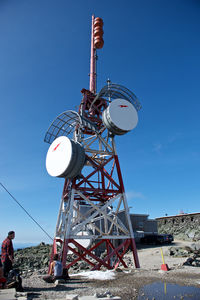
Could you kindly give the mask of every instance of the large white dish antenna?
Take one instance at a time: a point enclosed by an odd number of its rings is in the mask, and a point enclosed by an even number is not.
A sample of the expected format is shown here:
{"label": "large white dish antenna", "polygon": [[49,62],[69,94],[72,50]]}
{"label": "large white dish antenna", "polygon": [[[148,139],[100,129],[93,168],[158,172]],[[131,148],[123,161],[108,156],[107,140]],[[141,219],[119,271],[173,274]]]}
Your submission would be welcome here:
{"label": "large white dish antenna", "polygon": [[[89,236],[89,233],[86,231],[81,231],[77,233],[77,237],[78,236],[81,238],[76,238],[75,241],[79,243],[79,244],[85,248],[88,248],[91,244],[92,240]],[[69,243],[69,246],[73,248],[74,249],[76,249],[76,247],[73,243]],[[73,254],[73,251],[69,250],[68,249],[68,254]]]}
{"label": "large white dish antenna", "polygon": [[85,152],[83,147],[79,144],[65,136],[61,136],[56,139],[53,142],[50,146],[46,157],[46,167],[47,171],[51,176],[56,177],[73,178],[80,174],[82,168],[83,168],[85,160]]}
{"label": "large white dish antenna", "polygon": [[122,99],[115,99],[115,100],[111,102],[108,106],[103,112],[102,119],[104,124],[109,131],[116,135],[122,135],[128,132],[136,127],[138,122],[138,115],[136,110],[132,103],[126,100]]}
{"label": "large white dish antenna", "polygon": [[[87,248],[91,245],[92,239],[89,235],[91,234],[87,231],[86,230],[82,231],[79,231],[76,236],[80,238],[75,238],[76,243],[77,242],[85,248]],[[74,249],[76,249],[76,247],[73,243],[69,243],[69,246]],[[69,250],[68,249],[68,254],[73,254],[73,251]],[[63,243],[57,242],[55,243],[59,246],[63,245],[61,244]]]}

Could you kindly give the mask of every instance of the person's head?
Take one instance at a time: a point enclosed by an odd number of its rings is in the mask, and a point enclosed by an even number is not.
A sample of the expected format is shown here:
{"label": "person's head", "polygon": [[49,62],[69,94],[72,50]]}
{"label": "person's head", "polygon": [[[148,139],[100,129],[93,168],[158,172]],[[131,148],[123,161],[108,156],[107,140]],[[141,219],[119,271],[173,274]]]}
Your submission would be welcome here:
{"label": "person's head", "polygon": [[59,261],[59,257],[58,254],[54,254],[53,260],[57,261],[58,259]]}
{"label": "person's head", "polygon": [[8,238],[10,239],[14,239],[15,237],[15,232],[13,231],[9,231],[8,234]]}

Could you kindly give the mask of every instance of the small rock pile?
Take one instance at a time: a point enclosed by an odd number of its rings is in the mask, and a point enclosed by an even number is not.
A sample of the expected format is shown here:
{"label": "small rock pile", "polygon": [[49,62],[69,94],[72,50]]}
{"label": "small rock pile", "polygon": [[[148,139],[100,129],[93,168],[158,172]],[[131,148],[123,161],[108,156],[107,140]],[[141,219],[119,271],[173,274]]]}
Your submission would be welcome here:
{"label": "small rock pile", "polygon": [[30,247],[22,249],[17,249],[19,250],[15,251],[14,258],[15,256],[14,263],[14,268],[19,269],[22,274],[23,275],[27,277],[32,276],[35,271],[39,271],[39,274],[46,274],[47,272],[50,258],[51,248],[52,250],[52,245],[46,244],[42,242],[38,246]]}
{"label": "small rock pile", "polygon": [[179,257],[187,257],[187,260],[182,264],[184,265],[191,266],[200,267],[200,243],[194,243],[189,246],[181,247],[175,247],[173,246],[169,248],[169,254],[170,256]]}

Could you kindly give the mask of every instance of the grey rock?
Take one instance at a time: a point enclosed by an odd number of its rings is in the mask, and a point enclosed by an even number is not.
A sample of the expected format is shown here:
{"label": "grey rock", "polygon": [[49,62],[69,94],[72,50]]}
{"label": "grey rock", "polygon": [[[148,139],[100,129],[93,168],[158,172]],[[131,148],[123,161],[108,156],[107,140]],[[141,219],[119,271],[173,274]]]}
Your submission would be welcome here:
{"label": "grey rock", "polygon": [[196,250],[199,251],[200,251],[200,243],[197,242],[196,245]]}
{"label": "grey rock", "polygon": [[194,260],[195,259],[189,258],[186,260],[187,261],[183,263],[183,265],[187,265],[191,266]]}
{"label": "grey rock", "polygon": [[66,296],[66,300],[78,300],[79,299],[77,294],[67,294]]}

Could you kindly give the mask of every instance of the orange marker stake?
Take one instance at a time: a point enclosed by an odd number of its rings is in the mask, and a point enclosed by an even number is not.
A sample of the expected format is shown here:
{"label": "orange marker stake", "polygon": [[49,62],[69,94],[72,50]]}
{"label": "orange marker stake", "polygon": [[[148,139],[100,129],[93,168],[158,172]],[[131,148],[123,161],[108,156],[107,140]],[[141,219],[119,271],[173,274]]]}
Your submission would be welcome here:
{"label": "orange marker stake", "polygon": [[162,248],[160,248],[161,252],[162,260],[163,264],[161,266],[161,270],[165,271],[169,271],[169,268],[167,264],[165,264],[164,259]]}

